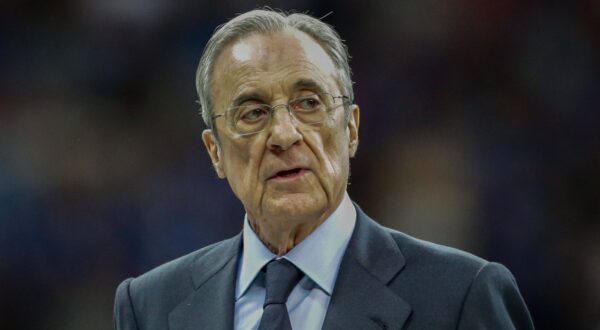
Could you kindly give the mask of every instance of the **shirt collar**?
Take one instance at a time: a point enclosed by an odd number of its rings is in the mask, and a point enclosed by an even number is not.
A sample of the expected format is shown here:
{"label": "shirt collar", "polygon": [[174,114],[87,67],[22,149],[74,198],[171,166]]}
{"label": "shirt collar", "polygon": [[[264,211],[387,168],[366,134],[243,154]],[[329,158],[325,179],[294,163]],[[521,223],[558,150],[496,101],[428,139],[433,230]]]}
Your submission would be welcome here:
{"label": "shirt collar", "polygon": [[[331,296],[342,258],[354,228],[356,220],[356,211],[347,193],[345,193],[342,201],[336,210],[318,227],[308,236],[283,257],[291,262],[302,271],[323,290]],[[263,267],[271,260],[277,258],[260,240],[250,226],[246,215],[244,222],[243,235],[243,249],[241,259],[241,265],[238,269],[236,288],[236,300],[240,298],[250,286]]]}
{"label": "shirt collar", "polygon": [[242,296],[250,286],[263,267],[271,260],[278,257],[268,249],[260,240],[250,225],[246,214],[244,221],[243,232],[242,236],[243,242],[243,247],[241,259],[241,265],[238,269],[238,273],[236,287],[236,300]]}

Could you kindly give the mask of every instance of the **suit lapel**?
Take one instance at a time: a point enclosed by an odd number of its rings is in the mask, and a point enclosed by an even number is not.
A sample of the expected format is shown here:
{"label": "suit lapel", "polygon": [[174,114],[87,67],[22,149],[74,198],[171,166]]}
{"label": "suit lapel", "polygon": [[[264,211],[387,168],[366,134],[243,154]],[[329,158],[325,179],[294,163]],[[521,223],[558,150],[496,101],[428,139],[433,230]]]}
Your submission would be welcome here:
{"label": "suit lapel", "polygon": [[238,256],[241,248],[241,234],[224,242],[196,260],[191,266],[191,275],[195,290],[169,314],[169,329],[174,330],[209,329],[233,329],[235,286]]}
{"label": "suit lapel", "polygon": [[[395,241],[377,224],[367,216],[355,205],[357,212],[357,220],[354,232],[342,261],[323,327],[323,329],[401,329],[411,313],[411,307],[387,286],[404,266],[405,260]],[[241,234],[224,242],[196,260],[191,266],[191,275],[195,290],[169,314],[169,329],[174,330],[209,329],[233,329],[235,286],[238,256],[241,248]]]}
{"label": "suit lapel", "polygon": [[411,312],[410,306],[387,286],[404,266],[405,260],[395,241],[377,224],[367,216],[355,205],[357,212],[357,220],[354,232],[342,261],[330,303],[324,323],[323,329],[401,329]]}

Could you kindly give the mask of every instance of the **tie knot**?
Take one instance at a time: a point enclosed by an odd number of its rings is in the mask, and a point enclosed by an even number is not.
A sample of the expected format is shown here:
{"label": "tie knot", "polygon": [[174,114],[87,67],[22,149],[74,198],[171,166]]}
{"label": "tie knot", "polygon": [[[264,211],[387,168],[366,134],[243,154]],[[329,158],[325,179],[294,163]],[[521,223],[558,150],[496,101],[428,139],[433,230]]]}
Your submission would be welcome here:
{"label": "tie knot", "polygon": [[282,258],[269,262],[266,266],[266,296],[264,306],[271,304],[285,304],[286,301],[293,288],[299,281],[302,278],[303,274],[299,269],[290,262]]}

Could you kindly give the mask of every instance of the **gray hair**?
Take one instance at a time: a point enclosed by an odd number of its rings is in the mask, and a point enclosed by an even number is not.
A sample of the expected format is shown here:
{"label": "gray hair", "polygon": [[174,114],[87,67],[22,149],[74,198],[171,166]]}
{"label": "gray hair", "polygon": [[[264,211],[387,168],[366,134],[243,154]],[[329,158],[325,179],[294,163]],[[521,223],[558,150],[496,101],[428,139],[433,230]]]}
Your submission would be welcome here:
{"label": "gray hair", "polygon": [[[320,44],[332,60],[339,72],[338,83],[343,94],[353,101],[354,97],[351,78],[351,71],[348,61],[349,56],[346,45],[335,30],[329,25],[318,19],[305,14],[296,13],[290,14],[272,10],[268,8],[253,10],[242,14],[234,18],[217,28],[208,42],[201,57],[196,74],[196,87],[202,112],[202,116],[205,123],[209,128],[213,128],[213,117],[214,112],[210,86],[212,81],[213,71],[216,60],[224,48],[230,44],[252,33],[266,33],[278,32],[290,28],[304,32]],[[350,116],[347,108],[346,117]]]}

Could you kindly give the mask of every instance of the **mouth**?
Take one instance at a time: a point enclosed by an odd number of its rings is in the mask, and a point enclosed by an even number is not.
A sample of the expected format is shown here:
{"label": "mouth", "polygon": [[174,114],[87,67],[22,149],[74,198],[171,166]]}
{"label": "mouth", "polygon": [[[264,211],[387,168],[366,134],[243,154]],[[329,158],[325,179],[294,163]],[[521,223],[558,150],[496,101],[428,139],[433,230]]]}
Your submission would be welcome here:
{"label": "mouth", "polygon": [[300,177],[305,174],[308,170],[304,168],[294,168],[292,169],[280,171],[274,175],[269,179],[281,180],[285,180],[294,179]]}

